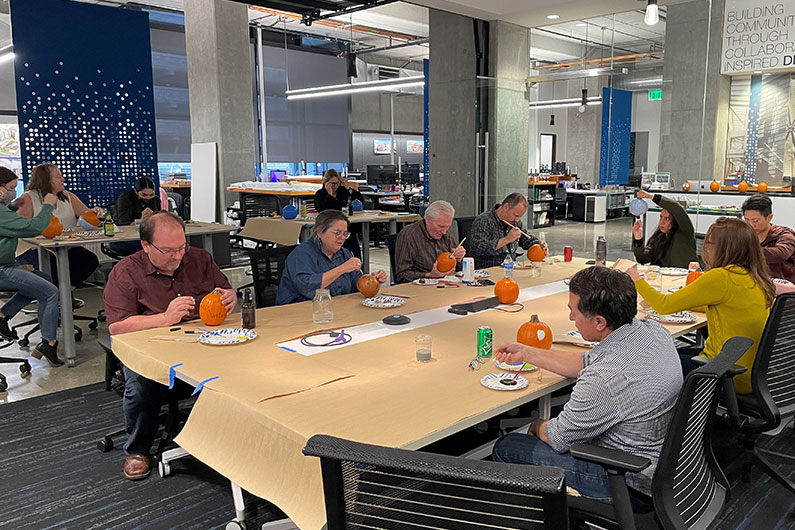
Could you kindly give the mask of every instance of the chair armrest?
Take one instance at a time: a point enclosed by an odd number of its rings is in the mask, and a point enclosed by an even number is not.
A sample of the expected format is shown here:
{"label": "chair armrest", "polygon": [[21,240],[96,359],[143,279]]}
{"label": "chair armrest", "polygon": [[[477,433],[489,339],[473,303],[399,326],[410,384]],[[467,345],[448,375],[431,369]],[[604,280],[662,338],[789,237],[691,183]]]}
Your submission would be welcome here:
{"label": "chair armrest", "polygon": [[625,452],[606,448],[588,444],[573,444],[570,449],[571,455],[575,458],[600,465],[608,470],[616,471],[620,473],[630,472],[637,473],[647,468],[651,463],[650,459],[629,454]]}
{"label": "chair armrest", "polygon": [[[741,374],[747,371],[747,368],[734,364],[727,370],[725,375],[729,377],[733,377]],[[703,366],[707,364],[711,359],[705,357],[699,356],[695,356],[690,358],[694,363]]]}

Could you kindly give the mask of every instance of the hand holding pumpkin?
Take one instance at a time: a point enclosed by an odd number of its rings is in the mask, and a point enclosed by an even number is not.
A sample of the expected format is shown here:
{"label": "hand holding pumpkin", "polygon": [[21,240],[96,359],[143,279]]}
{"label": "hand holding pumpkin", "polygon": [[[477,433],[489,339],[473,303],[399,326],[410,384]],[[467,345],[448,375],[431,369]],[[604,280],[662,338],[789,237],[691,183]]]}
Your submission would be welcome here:
{"label": "hand holding pumpkin", "polygon": [[181,296],[172,300],[169,304],[164,314],[166,319],[166,325],[176,324],[192,312],[195,306],[195,299],[191,296]]}
{"label": "hand holding pumpkin", "polygon": [[226,289],[218,287],[215,289],[221,293],[221,301],[224,305],[226,309],[227,314],[232,312],[235,308],[237,301],[237,295],[235,291],[231,289]]}
{"label": "hand holding pumpkin", "polygon": [[378,270],[373,273],[373,277],[374,275],[376,279],[381,285],[387,281],[387,276],[384,270]]}

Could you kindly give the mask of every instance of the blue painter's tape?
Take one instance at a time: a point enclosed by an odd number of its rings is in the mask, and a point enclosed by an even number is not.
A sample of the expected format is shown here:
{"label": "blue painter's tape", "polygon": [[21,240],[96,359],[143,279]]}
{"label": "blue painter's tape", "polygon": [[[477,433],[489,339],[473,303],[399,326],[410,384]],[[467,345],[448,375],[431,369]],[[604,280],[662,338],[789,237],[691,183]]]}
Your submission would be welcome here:
{"label": "blue painter's tape", "polygon": [[205,384],[216,379],[219,379],[219,376],[215,376],[207,379],[199,383],[191,395],[195,395],[199,393],[203,388]]}
{"label": "blue painter's tape", "polygon": [[174,365],[169,368],[169,389],[171,389],[174,387],[175,375],[175,368],[176,368],[183,365],[183,363],[179,363]]}

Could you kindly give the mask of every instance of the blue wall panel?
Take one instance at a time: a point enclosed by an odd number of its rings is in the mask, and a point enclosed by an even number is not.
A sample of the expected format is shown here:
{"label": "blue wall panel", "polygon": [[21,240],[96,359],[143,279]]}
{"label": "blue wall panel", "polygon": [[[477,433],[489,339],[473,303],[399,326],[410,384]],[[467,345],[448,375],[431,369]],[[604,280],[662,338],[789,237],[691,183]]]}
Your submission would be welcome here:
{"label": "blue wall panel", "polygon": [[67,189],[74,192],[89,206],[101,206],[114,201],[123,190],[131,187],[136,177],[147,176],[157,181],[157,155],[149,26],[147,13],[62,0],[11,0],[11,16],[16,57],[14,61],[18,118],[21,136],[23,172],[26,179],[34,165],[45,162],[57,163],[65,177]]}
{"label": "blue wall panel", "polygon": [[600,186],[611,185],[628,184],[629,174],[631,127],[632,95],[630,91],[606,88],[602,89],[602,119],[599,180]]}

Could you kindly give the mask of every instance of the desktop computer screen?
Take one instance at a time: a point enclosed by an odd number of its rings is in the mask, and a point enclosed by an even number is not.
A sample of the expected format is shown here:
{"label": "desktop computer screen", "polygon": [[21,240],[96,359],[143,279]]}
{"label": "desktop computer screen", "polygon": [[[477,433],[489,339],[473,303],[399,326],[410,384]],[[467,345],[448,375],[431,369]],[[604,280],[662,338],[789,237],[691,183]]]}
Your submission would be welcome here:
{"label": "desktop computer screen", "polygon": [[370,165],[368,164],[366,168],[367,180],[368,184],[379,186],[382,186],[394,183],[397,172],[397,166],[392,164],[388,165]]}
{"label": "desktop computer screen", "polygon": [[420,184],[420,164],[404,164],[401,168],[401,182],[407,184]]}
{"label": "desktop computer screen", "polygon": [[286,174],[286,171],[280,170],[270,170],[269,174],[270,176],[270,181],[272,182],[276,182],[285,178]]}

